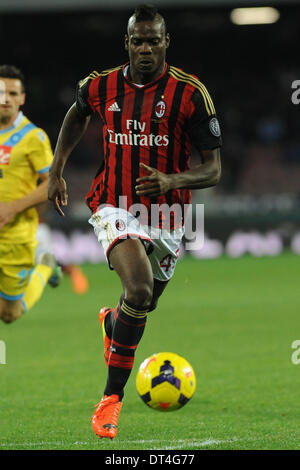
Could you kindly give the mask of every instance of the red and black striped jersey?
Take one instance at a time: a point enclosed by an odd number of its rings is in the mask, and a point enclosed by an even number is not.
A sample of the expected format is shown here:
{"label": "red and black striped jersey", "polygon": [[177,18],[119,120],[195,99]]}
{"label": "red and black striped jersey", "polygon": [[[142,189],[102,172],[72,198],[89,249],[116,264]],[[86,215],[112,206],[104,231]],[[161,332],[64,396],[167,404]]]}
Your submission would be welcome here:
{"label": "red and black striped jersey", "polygon": [[166,64],[164,72],[154,81],[143,86],[136,85],[130,81],[126,75],[128,64],[100,72],[93,72],[78,83],[76,95],[76,108],[83,117],[98,112],[103,124],[104,160],[93,181],[91,188],[86,197],[87,204],[93,213],[102,205],[109,204],[119,208],[119,197],[127,197],[127,209],[136,204],[143,204],[150,211],[151,204],[165,204],[169,206],[178,203],[182,206],[191,202],[191,191],[186,189],[170,191],[164,195],[151,199],[144,196],[138,196],[135,191],[136,179],[146,174],[139,164],[142,162],[165,173],[178,173],[188,170],[192,144],[199,150],[213,149],[221,146],[220,130],[213,102],[205,86],[195,76],[185,73],[180,69]]}

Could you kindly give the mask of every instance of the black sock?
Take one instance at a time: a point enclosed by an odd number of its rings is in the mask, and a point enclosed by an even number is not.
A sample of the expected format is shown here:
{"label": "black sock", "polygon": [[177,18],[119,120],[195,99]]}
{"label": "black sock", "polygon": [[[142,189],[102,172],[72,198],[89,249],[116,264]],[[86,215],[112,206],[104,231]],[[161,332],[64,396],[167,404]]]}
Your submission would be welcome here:
{"label": "black sock", "polygon": [[116,308],[106,315],[105,320],[105,330],[108,337],[109,338],[111,339],[112,335],[113,328],[114,322],[115,317],[117,316],[118,308],[120,308],[124,298],[124,293],[122,293],[118,304]]}
{"label": "black sock", "polygon": [[125,299],[117,307],[114,317],[111,348],[108,365],[108,377],[106,387],[104,393],[106,395],[118,394],[121,401],[124,394],[124,389],[133,367],[135,351],[143,334],[147,317],[147,308],[135,306]]}

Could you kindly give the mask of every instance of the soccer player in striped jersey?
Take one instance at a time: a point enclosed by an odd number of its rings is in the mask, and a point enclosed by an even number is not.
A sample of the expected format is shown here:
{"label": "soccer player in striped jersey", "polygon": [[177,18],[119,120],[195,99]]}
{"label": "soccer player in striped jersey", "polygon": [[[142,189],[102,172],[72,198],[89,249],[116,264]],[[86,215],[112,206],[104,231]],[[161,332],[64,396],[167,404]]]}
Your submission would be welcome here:
{"label": "soccer player in striped jersey", "polygon": [[7,65],[0,65],[0,224],[0,319],[5,323],[11,323],[20,317],[23,313],[34,305],[40,297],[47,282],[57,285],[61,276],[60,272],[53,255],[44,252],[35,266],[36,234],[38,223],[38,216],[35,207],[47,199],[47,184],[49,169],[53,156],[48,136],[42,129],[36,127],[20,110],[25,101],[24,77],[20,70],[13,66]]}
{"label": "soccer player in striped jersey", "polygon": [[[98,114],[103,124],[104,150],[104,161],[93,181],[85,200],[93,213],[89,221],[93,225],[96,236],[106,252],[109,267],[115,270],[122,282],[123,292],[115,309],[105,307],[100,310],[100,322],[103,330],[105,361],[109,371],[103,397],[92,418],[92,426],[97,436],[113,438],[117,432],[117,425],[126,383],[132,370],[135,352],[144,331],[148,312],[154,310],[159,298],[173,274],[184,229],[184,205],[191,201],[191,189],[207,188],[218,183],[221,171],[220,156],[221,136],[213,102],[207,90],[198,78],[166,63],[166,52],[170,42],[164,20],[155,7],[147,5],[138,7],[130,18],[125,39],[125,47],[129,55],[129,62],[121,66],[100,72],[93,72],[78,84],[75,103],[67,113],[59,135],[49,181],[49,196],[58,212],[63,215],[62,206],[67,205],[67,194],[66,183],[62,176],[65,164],[70,153],[85,132],[92,114]],[[199,165],[193,168],[189,166],[192,145],[199,151]],[[171,213],[167,224],[166,219],[167,208],[174,207],[182,209],[180,220]],[[152,209],[158,207],[158,217],[151,217]],[[167,226],[168,236],[163,234]]]}

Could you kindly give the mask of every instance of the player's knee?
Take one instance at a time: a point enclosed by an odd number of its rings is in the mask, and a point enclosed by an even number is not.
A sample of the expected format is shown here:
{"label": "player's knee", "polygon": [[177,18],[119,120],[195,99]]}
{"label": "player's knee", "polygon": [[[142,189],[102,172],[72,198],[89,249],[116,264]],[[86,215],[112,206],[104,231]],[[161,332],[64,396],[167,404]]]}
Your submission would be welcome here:
{"label": "player's knee", "polygon": [[153,286],[149,283],[138,283],[136,284],[132,284],[127,290],[127,294],[126,296],[127,300],[135,305],[140,306],[147,306],[151,303],[153,292]]}
{"label": "player's knee", "polygon": [[19,318],[19,315],[15,314],[15,313],[8,310],[3,310],[1,313],[1,318],[3,322],[8,324],[13,322]]}

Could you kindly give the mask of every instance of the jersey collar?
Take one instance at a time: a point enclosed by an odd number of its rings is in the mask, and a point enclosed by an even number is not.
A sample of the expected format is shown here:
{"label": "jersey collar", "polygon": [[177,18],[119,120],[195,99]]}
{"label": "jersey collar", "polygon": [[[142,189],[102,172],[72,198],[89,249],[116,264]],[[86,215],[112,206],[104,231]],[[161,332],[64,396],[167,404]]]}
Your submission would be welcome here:
{"label": "jersey collar", "polygon": [[[130,62],[128,62],[123,66],[122,70],[122,74],[126,82],[131,86],[138,90],[144,90],[144,89],[152,86],[164,76],[167,71],[168,67],[168,65],[166,62],[164,70],[161,75],[154,80],[153,81],[141,86],[132,82],[128,79],[128,73]],[[126,72],[126,76],[125,74]]]}

